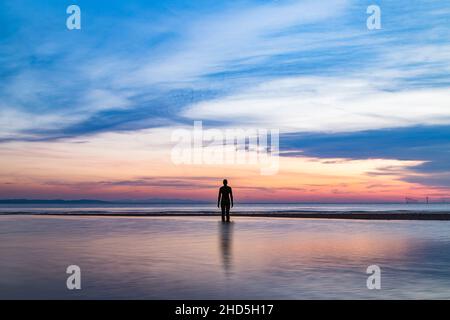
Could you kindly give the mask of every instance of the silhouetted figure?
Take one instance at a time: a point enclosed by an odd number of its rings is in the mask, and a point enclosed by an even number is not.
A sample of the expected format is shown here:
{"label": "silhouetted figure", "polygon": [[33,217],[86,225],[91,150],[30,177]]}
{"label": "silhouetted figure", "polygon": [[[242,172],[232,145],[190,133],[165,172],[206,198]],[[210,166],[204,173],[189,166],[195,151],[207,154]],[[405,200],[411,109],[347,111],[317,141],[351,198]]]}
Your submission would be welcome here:
{"label": "silhouetted figure", "polygon": [[219,189],[218,200],[218,207],[220,206],[221,207],[222,217],[222,221],[225,222],[225,218],[226,218],[226,222],[230,222],[230,204],[232,208],[233,206],[233,199],[232,188],[227,185],[228,183],[226,179],[224,179],[223,182],[223,186]]}
{"label": "silhouetted figure", "polygon": [[232,247],[233,227],[233,223],[220,223],[219,230],[220,228],[220,237],[219,241],[220,249],[222,256],[223,267],[225,274],[227,277],[231,275],[232,267]]}

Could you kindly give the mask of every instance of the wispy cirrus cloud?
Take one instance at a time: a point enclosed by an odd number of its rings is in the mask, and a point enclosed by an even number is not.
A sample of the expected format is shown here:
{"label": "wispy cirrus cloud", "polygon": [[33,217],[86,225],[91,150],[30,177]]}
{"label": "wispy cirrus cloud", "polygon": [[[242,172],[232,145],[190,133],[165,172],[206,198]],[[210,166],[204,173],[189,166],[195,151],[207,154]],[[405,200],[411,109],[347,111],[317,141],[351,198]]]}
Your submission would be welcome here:
{"label": "wispy cirrus cloud", "polygon": [[[67,32],[58,22],[58,9],[50,5],[31,5],[24,12],[22,3],[6,2],[5,6],[10,14],[8,21],[14,26],[18,23],[10,20],[15,14],[18,21],[28,21],[15,31],[9,30],[7,41],[0,48],[4,54],[4,90],[0,90],[5,110],[14,110],[25,118],[45,118],[44,125],[35,126],[30,122],[15,127],[16,121],[11,121],[8,138],[19,137],[63,137],[102,131],[131,130],[186,121],[183,117],[195,102],[225,100],[241,95],[244,87],[266,86],[285,82],[300,74],[310,78],[327,75],[322,81],[309,84],[318,95],[324,94],[319,88],[335,81],[340,82],[361,69],[373,76],[369,81],[377,82],[390,80],[384,90],[397,90],[399,76],[403,78],[403,85],[430,86],[444,83],[445,68],[449,67],[448,42],[443,37],[431,38],[448,30],[443,23],[442,6],[429,4],[429,10],[422,10],[419,16],[412,14],[415,7],[383,4],[383,20],[390,27],[377,33],[371,33],[365,29],[365,5],[342,0],[331,0],[319,3],[313,1],[219,2],[180,7],[175,3],[159,6],[137,2],[125,9],[130,11],[130,16],[117,19],[117,13],[124,8],[116,4],[107,5],[82,3],[84,15],[91,16],[80,33]],[[280,92],[278,96],[262,97],[262,105],[284,98],[289,92]],[[438,24],[422,23],[418,26],[417,21],[431,15]],[[26,14],[33,9],[41,19]],[[404,39],[405,27],[409,27],[408,36],[409,42]],[[29,46],[25,48],[21,39],[29,39]],[[107,28],[112,22],[116,25],[115,29]]]}
{"label": "wispy cirrus cloud", "polygon": [[245,89],[240,93],[227,97],[200,103],[191,106],[184,111],[184,116],[194,119],[204,119],[211,120],[218,119],[235,124],[248,125],[258,125],[279,128],[285,132],[347,132],[421,125],[435,125],[450,124],[450,113],[448,103],[450,99],[450,90],[441,88],[404,90],[392,91],[386,84],[361,78],[309,77],[299,77],[270,81],[252,88]]}
{"label": "wispy cirrus cloud", "polygon": [[[70,33],[56,22],[56,17],[60,15],[55,7],[43,4],[39,6],[31,5],[38,17],[42,11],[47,20],[37,19],[33,16],[24,16],[22,4],[11,2],[5,4],[9,12],[17,15],[19,20],[32,19],[19,29],[11,32],[2,50],[5,54],[4,89],[0,91],[6,109],[20,110],[21,113],[37,117],[52,113],[56,118],[54,123],[59,132],[56,137],[83,133],[83,130],[73,130],[74,125],[88,123],[99,114],[106,118],[117,111],[122,123],[105,124],[102,130],[118,130],[138,115],[141,119],[144,112],[147,118],[161,118],[161,108],[169,112],[163,117],[176,119],[179,108],[193,101],[205,99],[223,90],[223,83],[204,80],[209,74],[262,64],[272,56],[296,50],[292,38],[277,34],[298,25],[307,25],[339,15],[346,5],[345,0],[328,0],[325,7],[312,1],[252,2],[225,3],[192,11],[169,5],[170,10],[150,6],[140,3],[130,9],[135,15],[118,21],[115,16],[118,7],[105,5],[105,15],[93,16],[79,33]],[[44,128],[30,125],[24,130],[23,126],[10,125],[8,139],[15,133],[20,137],[45,136]],[[183,96],[178,108],[166,106],[172,99],[164,101],[163,97],[176,95],[181,92]],[[81,4],[86,17],[100,10],[98,5]],[[24,48],[23,43],[18,38],[30,40],[29,47]],[[99,129],[88,125],[84,128],[87,133]],[[105,25],[117,23],[117,29],[106,29]],[[148,127],[155,125],[155,121],[145,121]],[[116,46],[117,38],[120,43],[126,42],[126,46]],[[17,46],[15,51],[10,50],[10,46]],[[52,30],[43,34],[42,29]],[[121,111],[126,105],[128,112]],[[122,40],[124,35],[130,41]],[[37,43],[36,36],[41,37]],[[275,41],[271,44],[269,38]]]}
{"label": "wispy cirrus cloud", "polygon": [[117,187],[129,187],[146,188],[150,187],[165,188],[206,188],[210,188],[217,185],[217,178],[195,177],[184,178],[168,177],[159,177],[154,176],[150,177],[136,177],[135,179],[123,180],[112,180],[108,181],[104,180],[98,181],[80,182],[52,180],[42,183],[49,186],[56,186],[73,188],[78,189],[82,189],[87,188],[91,189]]}

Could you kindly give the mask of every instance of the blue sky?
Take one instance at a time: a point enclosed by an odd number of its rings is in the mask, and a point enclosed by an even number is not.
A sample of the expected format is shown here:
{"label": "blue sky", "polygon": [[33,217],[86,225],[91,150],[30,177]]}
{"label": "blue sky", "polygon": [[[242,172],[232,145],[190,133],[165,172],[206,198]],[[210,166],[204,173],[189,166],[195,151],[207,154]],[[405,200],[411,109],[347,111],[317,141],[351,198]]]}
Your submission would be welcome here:
{"label": "blue sky", "polygon": [[[371,159],[382,158],[426,161],[410,169],[412,175],[405,174],[404,180],[432,186],[449,187],[450,76],[450,3],[446,1],[354,1],[339,0],[319,1],[219,1],[5,1],[0,4],[0,141],[51,141],[65,139],[88,139],[95,134],[192,124],[193,120],[203,120],[206,126],[255,126],[280,129],[282,150],[286,156],[305,155],[323,158]],[[82,17],[82,29],[69,31],[65,26],[66,8],[71,4],[80,5]],[[366,7],[375,3],[381,7],[382,30],[368,30]]]}

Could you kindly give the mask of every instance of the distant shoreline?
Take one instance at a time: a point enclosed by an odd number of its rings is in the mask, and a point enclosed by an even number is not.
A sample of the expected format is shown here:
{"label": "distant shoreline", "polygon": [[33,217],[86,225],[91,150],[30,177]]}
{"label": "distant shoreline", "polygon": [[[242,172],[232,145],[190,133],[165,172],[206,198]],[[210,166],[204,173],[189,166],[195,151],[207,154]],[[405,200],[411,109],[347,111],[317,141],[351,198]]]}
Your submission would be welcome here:
{"label": "distant shoreline", "polygon": [[[306,219],[332,219],[355,220],[416,220],[439,221],[450,221],[450,212],[433,212],[389,211],[350,211],[346,212],[336,211],[319,212],[311,211],[287,211],[285,212],[276,212],[272,213],[262,212],[237,212],[231,215],[234,217],[287,218]],[[58,217],[141,217],[219,217],[220,213],[210,211],[204,212],[181,211],[165,212],[144,213],[128,212],[117,213],[105,212],[81,212],[52,213],[20,212],[6,212],[0,213],[0,216],[44,216],[49,217],[53,216]]]}
{"label": "distant shoreline", "polygon": [[[0,205],[83,205],[211,205],[215,206],[215,202],[183,199],[158,199],[136,200],[117,200],[113,201],[90,199],[67,200],[61,199],[0,199]],[[240,202],[240,204],[247,205],[387,205],[421,205],[448,204],[449,202],[430,201],[429,203],[425,202],[415,202],[393,201],[377,201],[373,202],[361,201],[347,201],[335,202],[331,201],[319,202],[310,201],[288,202],[265,202],[252,201],[248,202]]]}

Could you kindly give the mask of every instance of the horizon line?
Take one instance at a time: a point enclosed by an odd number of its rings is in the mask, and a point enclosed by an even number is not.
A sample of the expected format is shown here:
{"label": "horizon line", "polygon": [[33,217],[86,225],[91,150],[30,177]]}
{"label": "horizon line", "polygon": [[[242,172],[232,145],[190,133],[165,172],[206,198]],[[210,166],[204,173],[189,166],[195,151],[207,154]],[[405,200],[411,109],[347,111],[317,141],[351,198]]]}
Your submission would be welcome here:
{"label": "horizon line", "polygon": [[[6,199],[0,199],[0,204],[4,204],[49,203],[87,203],[110,204],[170,204],[170,202],[175,202],[172,204],[202,204],[207,205],[209,204],[214,205],[217,203],[213,201],[207,201],[183,199],[146,199],[142,200],[134,199],[109,200],[95,199],[41,199],[19,198],[10,198]],[[378,201],[373,201],[249,201],[237,202],[237,204],[427,204],[425,201],[410,202],[402,201],[384,201],[382,200]],[[436,203],[450,203],[445,201],[440,198],[439,201],[428,201],[429,204]]]}

